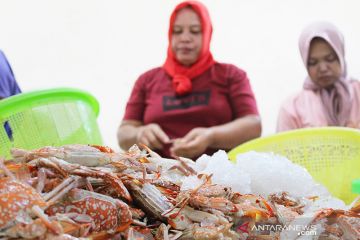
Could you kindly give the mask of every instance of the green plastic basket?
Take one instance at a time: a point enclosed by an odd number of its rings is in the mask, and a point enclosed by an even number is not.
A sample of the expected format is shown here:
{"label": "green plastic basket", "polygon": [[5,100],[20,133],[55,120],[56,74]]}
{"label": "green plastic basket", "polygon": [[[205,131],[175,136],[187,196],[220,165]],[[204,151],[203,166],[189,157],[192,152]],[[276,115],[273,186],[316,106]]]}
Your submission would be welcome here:
{"label": "green plastic basket", "polygon": [[360,194],[360,179],[355,179],[357,180],[353,180],[352,183],[352,192],[357,193],[355,194]]}
{"label": "green plastic basket", "polygon": [[[351,192],[351,188],[352,180],[360,178],[360,130],[348,128],[336,127],[324,127],[322,128],[308,128],[289,131],[266,137],[256,139],[243,144],[235,148],[228,153],[229,158],[234,162],[238,154],[253,150],[260,152],[273,152],[285,156],[293,162],[305,167],[313,177],[316,180],[326,186],[333,195],[343,200],[349,204],[357,195]],[[261,168],[258,173],[261,174]]]}
{"label": "green plastic basket", "polygon": [[54,89],[30,92],[17,95],[11,97],[0,101],[0,156],[10,158],[10,149],[13,148],[33,149],[49,145],[54,146],[59,146],[67,144],[102,144],[102,139],[96,119],[99,112],[99,105],[97,101],[93,96],[86,92],[75,89],[65,88]]}

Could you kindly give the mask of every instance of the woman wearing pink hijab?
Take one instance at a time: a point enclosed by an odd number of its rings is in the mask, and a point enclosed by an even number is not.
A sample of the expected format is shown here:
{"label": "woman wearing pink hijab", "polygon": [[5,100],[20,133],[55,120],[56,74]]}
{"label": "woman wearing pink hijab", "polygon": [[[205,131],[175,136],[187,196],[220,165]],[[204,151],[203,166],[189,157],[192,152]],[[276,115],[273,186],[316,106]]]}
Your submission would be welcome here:
{"label": "woman wearing pink hijab", "polygon": [[127,104],[124,117],[118,131],[119,144],[124,150],[136,143],[144,143],[164,157],[170,157],[174,155],[188,157],[195,159],[203,153],[211,154],[218,149],[230,149],[261,134],[261,125],[255,99],[246,72],[233,65],[218,62],[214,60],[210,50],[210,44],[212,33],[212,26],[209,14],[205,6],[198,1],[186,1],[177,5],[171,15],[168,36],[169,43],[166,60],[164,64],[141,75],[135,84]]}
{"label": "woman wearing pink hijab", "polygon": [[303,30],[299,40],[299,45],[301,56],[308,73],[308,77],[305,80],[302,91],[296,95],[285,101],[280,110],[277,125],[277,131],[284,131],[293,129],[310,127],[339,126],[356,128],[360,128],[360,82],[350,78],[347,73],[344,49],[344,40],[342,35],[338,29],[330,23],[324,22],[318,22],[310,25]]}

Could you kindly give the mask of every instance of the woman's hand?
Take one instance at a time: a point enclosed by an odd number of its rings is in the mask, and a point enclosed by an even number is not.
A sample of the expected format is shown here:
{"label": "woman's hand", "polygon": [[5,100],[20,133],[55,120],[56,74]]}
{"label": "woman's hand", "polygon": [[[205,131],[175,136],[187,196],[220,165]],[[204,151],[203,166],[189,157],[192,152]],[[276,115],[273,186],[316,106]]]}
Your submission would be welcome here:
{"label": "woman's hand", "polygon": [[192,158],[196,157],[204,153],[207,148],[211,145],[212,141],[212,132],[211,128],[194,128],[186,135],[183,138],[177,139],[173,142],[173,145],[170,150],[172,154],[183,157]]}
{"label": "woman's hand", "polygon": [[169,142],[169,138],[166,134],[161,128],[158,124],[153,123],[148,125],[140,126],[138,129],[136,136],[136,142],[139,143],[145,144],[147,146],[151,149],[161,149],[163,148],[163,144],[165,144]]}

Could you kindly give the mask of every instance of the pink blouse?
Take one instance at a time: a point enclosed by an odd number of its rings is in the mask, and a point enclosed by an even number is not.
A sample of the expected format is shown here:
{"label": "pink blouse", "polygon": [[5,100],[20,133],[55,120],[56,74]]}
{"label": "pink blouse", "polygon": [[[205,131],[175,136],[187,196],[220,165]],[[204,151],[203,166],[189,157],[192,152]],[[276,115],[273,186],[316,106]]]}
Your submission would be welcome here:
{"label": "pink blouse", "polygon": [[[277,125],[277,132],[301,128],[314,127],[318,127],[329,126],[325,116],[319,92],[310,90],[302,90],[301,92],[291,97],[284,102],[280,109]],[[347,122],[346,126],[360,129],[360,81],[351,81],[352,101],[350,115]]]}

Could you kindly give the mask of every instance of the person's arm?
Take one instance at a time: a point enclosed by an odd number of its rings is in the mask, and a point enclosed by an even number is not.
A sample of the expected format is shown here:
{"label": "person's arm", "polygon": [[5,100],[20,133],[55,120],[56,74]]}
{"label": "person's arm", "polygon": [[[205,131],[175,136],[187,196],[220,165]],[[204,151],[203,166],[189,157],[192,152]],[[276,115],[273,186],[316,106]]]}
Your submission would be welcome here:
{"label": "person's arm", "polygon": [[6,57],[2,51],[0,49],[0,99],[6,98],[16,94],[21,93],[21,91],[16,81],[10,65]]}
{"label": "person's arm", "polygon": [[211,143],[209,146],[213,148],[226,149],[231,149],[247,141],[255,138],[260,137],[262,128],[261,127],[261,121],[259,116],[253,115],[249,115],[244,117],[233,120],[233,121],[223,125],[215,126],[211,128]]}
{"label": "person's arm", "polygon": [[259,117],[255,115],[249,115],[234,120],[228,123],[208,128],[195,128],[188,133],[185,137],[174,142],[171,152],[175,155],[187,157],[191,158],[192,157],[198,156],[204,152],[208,148],[229,150],[251,139],[259,137],[261,134],[261,122]]}
{"label": "person's arm", "polygon": [[168,143],[169,139],[168,137],[161,128],[158,124],[152,123],[144,125],[143,121],[144,117],[144,113],[146,109],[146,98],[149,93],[148,89],[146,85],[153,77],[154,71],[150,71],[141,75],[136,82],[134,86],[131,94],[126,106],[125,112],[123,120],[120,125],[117,132],[117,136],[119,145],[123,150],[129,149],[132,145],[137,144],[144,144],[153,149],[162,149],[164,143]]}
{"label": "person's arm", "polygon": [[277,121],[277,127],[276,131],[279,132],[291,130],[301,128],[299,117],[297,117],[297,113],[293,102],[294,101],[291,97],[284,102],[280,108]]}
{"label": "person's arm", "polygon": [[137,142],[137,136],[138,128],[143,124],[139,121],[131,120],[124,120],[120,125],[118,128],[117,135],[118,143],[120,147],[124,150],[128,149]]}
{"label": "person's arm", "polygon": [[281,109],[279,113],[277,124],[277,128],[276,131],[278,132],[287,131],[295,129],[300,128],[300,126],[298,126],[297,122],[294,116],[293,116],[288,112],[284,109]]}
{"label": "person's arm", "polygon": [[214,139],[211,145],[211,147],[217,148],[230,149],[239,145],[247,141],[260,136],[261,134],[261,122],[258,111],[255,97],[249,80],[246,72],[234,66],[229,69],[229,78],[228,82],[229,90],[229,100],[232,108],[232,112],[234,116],[234,120],[226,124],[213,127],[213,131]]}
{"label": "person's arm", "polygon": [[232,65],[227,68],[228,72],[228,83],[229,101],[234,119],[228,123],[207,128],[197,128],[193,129],[184,137],[175,141],[171,150],[173,154],[181,156],[190,157],[198,156],[203,153],[208,147],[218,149],[223,149],[228,150],[239,145],[240,144],[261,135],[261,123],[256,104],[255,98],[251,88],[250,83],[245,72]]}
{"label": "person's arm", "polygon": [[164,144],[170,142],[168,137],[158,124],[154,124],[143,125],[142,122],[134,120],[126,120],[121,123],[118,129],[117,138],[118,138],[118,142],[121,148],[125,150],[129,149],[132,145],[137,144],[144,144],[153,150],[158,149],[162,149]]}

